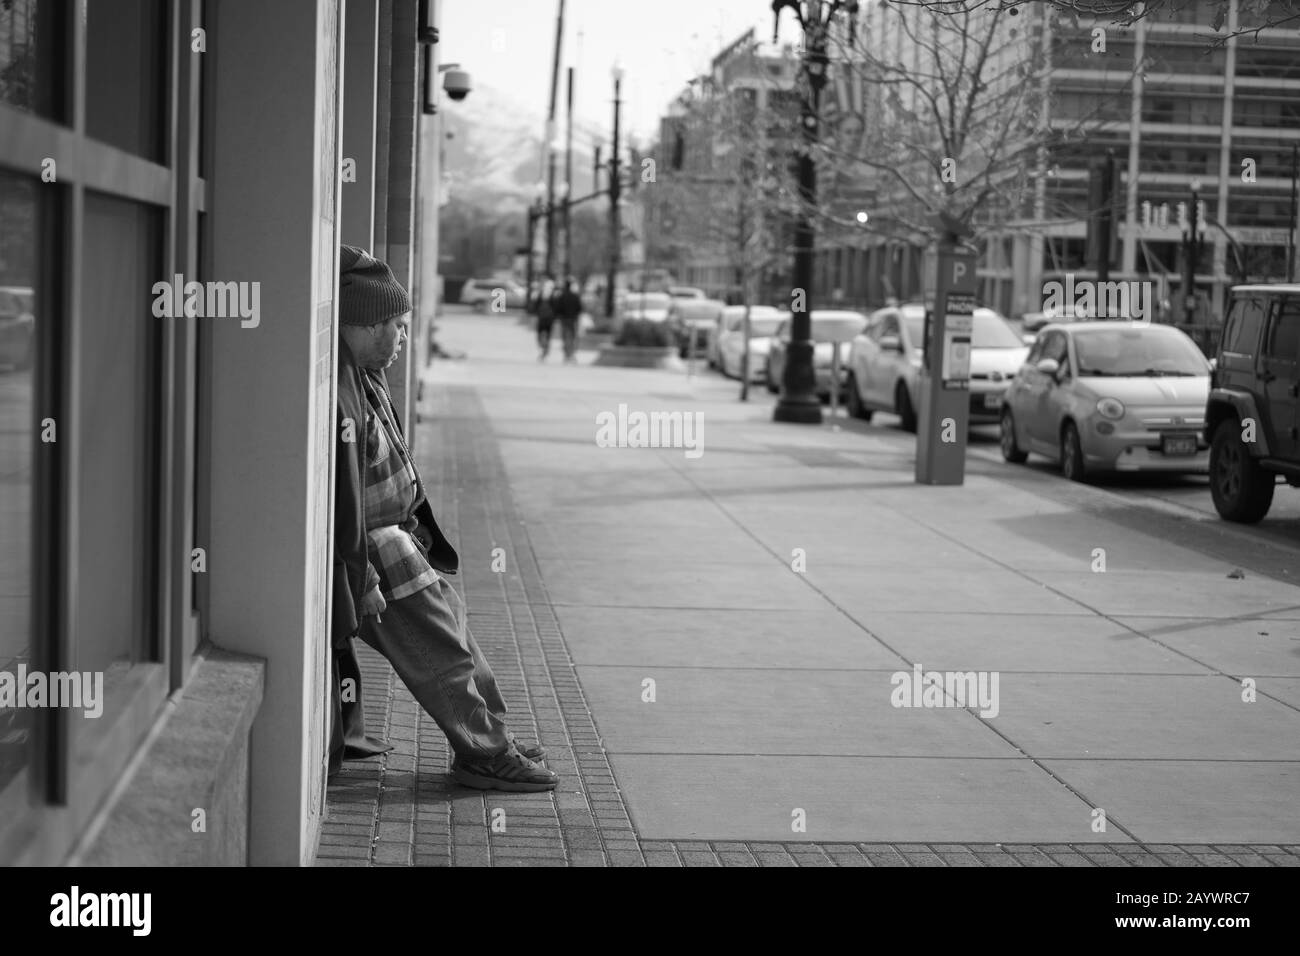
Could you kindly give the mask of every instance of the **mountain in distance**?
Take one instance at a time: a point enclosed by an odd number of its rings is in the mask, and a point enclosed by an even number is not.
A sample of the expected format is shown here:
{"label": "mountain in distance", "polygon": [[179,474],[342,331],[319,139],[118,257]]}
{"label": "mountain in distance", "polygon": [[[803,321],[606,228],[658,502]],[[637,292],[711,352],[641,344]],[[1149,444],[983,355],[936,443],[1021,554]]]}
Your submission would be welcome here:
{"label": "mountain in distance", "polygon": [[[487,85],[476,86],[467,99],[458,103],[442,97],[439,104],[444,134],[452,134],[444,140],[444,179],[452,200],[499,213],[519,212],[535,199],[537,183],[547,180],[542,145],[545,128],[544,109],[529,109],[511,97]],[[573,138],[574,191],[579,197],[594,192],[592,164],[595,144],[605,132],[587,124],[575,123]],[[564,142],[565,124],[562,106],[557,117],[556,192],[564,179]],[[602,160],[608,161],[608,144],[602,148]]]}

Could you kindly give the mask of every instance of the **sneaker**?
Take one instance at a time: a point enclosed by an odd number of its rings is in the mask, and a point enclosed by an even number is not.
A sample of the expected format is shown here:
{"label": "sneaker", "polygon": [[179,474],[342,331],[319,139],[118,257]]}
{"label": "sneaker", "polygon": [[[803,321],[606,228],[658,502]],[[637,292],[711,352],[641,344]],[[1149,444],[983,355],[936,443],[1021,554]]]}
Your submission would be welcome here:
{"label": "sneaker", "polygon": [[521,755],[533,761],[540,761],[546,757],[546,750],[539,744],[527,744],[520,742],[512,733],[508,735],[510,742]]}
{"label": "sneaker", "polygon": [[493,758],[464,758],[458,755],[452,765],[452,776],[462,785],[476,789],[518,792],[541,792],[555,789],[559,779],[554,772],[540,766],[521,754],[511,745],[507,751]]}

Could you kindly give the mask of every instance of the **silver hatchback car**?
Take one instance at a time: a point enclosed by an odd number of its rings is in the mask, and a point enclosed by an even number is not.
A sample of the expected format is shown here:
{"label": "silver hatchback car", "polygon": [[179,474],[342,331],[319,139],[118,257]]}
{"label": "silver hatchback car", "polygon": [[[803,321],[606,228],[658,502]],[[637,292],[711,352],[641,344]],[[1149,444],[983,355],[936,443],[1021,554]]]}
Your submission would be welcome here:
{"label": "silver hatchback car", "polygon": [[1031,452],[1059,461],[1064,476],[1080,482],[1092,471],[1124,471],[1207,472],[1209,451],[1202,434],[1211,365],[1188,336],[1170,325],[1140,325],[1125,321],[1090,321],[1045,327],[1004,398],[1000,419],[1002,456],[1008,461],[1021,464]]}

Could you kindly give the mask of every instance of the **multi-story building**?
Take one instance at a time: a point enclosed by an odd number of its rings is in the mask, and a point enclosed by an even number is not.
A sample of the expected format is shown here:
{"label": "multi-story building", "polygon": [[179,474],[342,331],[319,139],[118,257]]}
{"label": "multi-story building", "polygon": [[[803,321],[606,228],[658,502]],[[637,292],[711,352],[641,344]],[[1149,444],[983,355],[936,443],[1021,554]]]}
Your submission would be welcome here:
{"label": "multi-story building", "polygon": [[[755,192],[752,206],[741,213],[738,202],[718,201],[707,210],[709,221],[704,226],[692,208],[713,184],[716,198],[733,197],[747,146],[737,146],[738,142],[752,143],[755,153],[763,157],[763,168],[752,168],[757,188],[777,189],[792,155],[788,119],[797,113],[798,93],[795,88],[797,61],[787,52],[764,51],[749,30],[712,59],[710,72],[692,81],[661,119],[659,141],[653,152],[665,189],[645,188],[639,193],[645,210],[647,265],[667,269],[685,284],[699,287],[719,298],[739,296],[741,280],[731,234],[744,226],[727,221],[740,215],[765,215],[764,227],[773,231],[773,245],[788,246],[789,220],[770,211],[776,205]],[[789,259],[783,256],[773,260],[758,278],[758,296],[764,300],[789,301]]]}
{"label": "multi-story building", "polygon": [[[1043,282],[1073,271],[1079,279],[1094,276],[1085,260],[1089,166],[1111,150],[1117,162],[1119,248],[1109,278],[1153,280],[1163,288],[1176,318],[1184,310],[1179,288],[1186,253],[1176,209],[1197,191],[1208,219],[1195,275],[1201,321],[1220,314],[1225,289],[1244,274],[1252,280],[1285,279],[1290,230],[1294,227],[1292,150],[1300,139],[1300,34],[1278,27],[1215,42],[1211,24],[1223,1],[1204,0],[1159,10],[1127,27],[1081,17],[1077,27],[1042,3],[1022,7],[1015,26],[1022,59],[1046,66],[1037,76],[1046,123],[1058,133],[1076,134],[1051,146],[1023,172],[1025,205],[977,220],[983,299],[1011,315],[1040,309]],[[819,254],[818,287],[850,287],[851,298],[873,305],[889,294],[906,297],[926,292],[929,255],[920,242],[872,237],[853,247],[829,244]],[[891,19],[925,14],[877,4],[869,8],[859,32],[877,55],[920,66],[914,31],[898,29]],[[1259,25],[1237,0],[1228,0],[1221,36]],[[1015,56],[1013,43],[998,48]]]}

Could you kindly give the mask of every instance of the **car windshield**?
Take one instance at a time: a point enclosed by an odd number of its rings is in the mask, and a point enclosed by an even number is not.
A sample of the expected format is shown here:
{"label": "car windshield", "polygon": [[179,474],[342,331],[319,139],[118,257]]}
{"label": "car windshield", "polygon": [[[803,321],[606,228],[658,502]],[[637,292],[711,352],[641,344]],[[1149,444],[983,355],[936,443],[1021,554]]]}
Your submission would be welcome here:
{"label": "car windshield", "polygon": [[[769,337],[775,335],[782,320],[778,318],[759,318],[751,317],[750,324],[750,337]],[[744,325],[742,317],[736,321],[735,330],[743,332]]]}
{"label": "car windshield", "polygon": [[816,342],[847,341],[851,339],[861,331],[865,323],[865,319],[854,317],[818,317],[814,316],[811,323],[811,339]]}
{"label": "car windshield", "polygon": [[652,293],[645,294],[628,294],[626,301],[626,307],[630,309],[668,309],[672,303],[670,297],[664,294]]}
{"label": "car windshield", "polygon": [[1121,377],[1200,376],[1209,374],[1206,360],[1192,341],[1176,330],[1165,327],[1081,330],[1075,333],[1074,339],[1080,375]]}
{"label": "car windshield", "polygon": [[1023,348],[1024,344],[1020,337],[1000,316],[993,312],[976,310],[973,315],[971,348]]}

